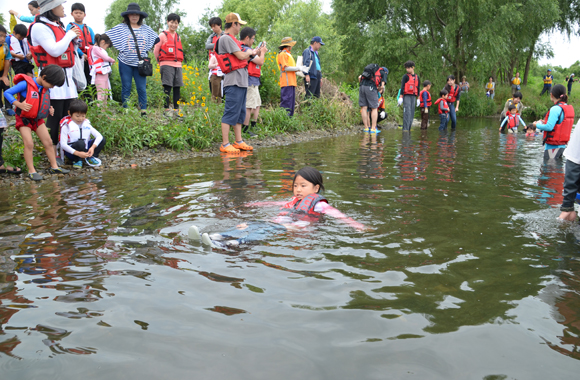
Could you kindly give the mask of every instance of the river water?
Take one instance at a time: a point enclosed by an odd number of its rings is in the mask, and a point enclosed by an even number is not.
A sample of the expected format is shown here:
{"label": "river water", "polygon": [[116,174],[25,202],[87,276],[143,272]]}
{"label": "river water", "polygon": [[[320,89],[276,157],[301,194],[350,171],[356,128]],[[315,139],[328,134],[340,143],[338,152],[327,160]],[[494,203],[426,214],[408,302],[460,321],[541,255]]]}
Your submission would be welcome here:
{"label": "river water", "polygon": [[[249,379],[577,379],[580,368],[580,276],[579,227],[557,222],[563,179],[562,165],[543,165],[541,138],[497,134],[497,120],[459,120],[458,131],[440,134],[433,124],[427,134],[415,129],[410,136],[396,130],[375,135],[357,134],[285,147],[262,149],[244,157],[199,158],[140,169],[100,173],[88,178],[4,188],[0,196],[0,369],[1,379],[137,379],[182,378]],[[208,248],[187,239],[187,228],[195,223],[204,232],[221,232],[243,222],[272,219],[278,212],[277,207],[246,207],[247,202],[290,199],[293,173],[306,164],[322,170],[330,204],[370,228],[362,233],[329,216],[302,230],[272,235],[260,243],[226,251]]]}

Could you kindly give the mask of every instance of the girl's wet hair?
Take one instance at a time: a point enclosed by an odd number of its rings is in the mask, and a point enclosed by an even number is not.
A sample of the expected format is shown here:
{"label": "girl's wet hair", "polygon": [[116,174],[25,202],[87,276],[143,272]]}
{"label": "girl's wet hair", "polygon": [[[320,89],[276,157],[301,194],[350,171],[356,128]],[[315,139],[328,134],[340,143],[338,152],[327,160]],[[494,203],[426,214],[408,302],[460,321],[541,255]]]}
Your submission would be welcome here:
{"label": "girl's wet hair", "polygon": [[313,184],[314,186],[319,185],[319,192],[325,190],[323,183],[323,178],[321,174],[317,169],[307,166],[299,170],[295,175],[293,181],[293,186],[297,176],[301,176],[303,178],[307,181]]}
{"label": "girl's wet hair", "polygon": [[568,97],[566,93],[566,88],[561,84],[557,84],[552,88],[551,92],[552,96],[553,96],[560,101],[564,102],[568,102]]}

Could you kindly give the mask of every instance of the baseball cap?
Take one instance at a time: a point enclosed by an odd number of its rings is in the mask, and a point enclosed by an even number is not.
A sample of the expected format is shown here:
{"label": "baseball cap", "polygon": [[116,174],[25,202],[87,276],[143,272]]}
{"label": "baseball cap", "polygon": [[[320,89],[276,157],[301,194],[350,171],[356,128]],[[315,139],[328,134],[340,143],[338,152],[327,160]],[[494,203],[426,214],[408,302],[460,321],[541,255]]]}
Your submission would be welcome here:
{"label": "baseball cap", "polygon": [[232,23],[237,22],[243,25],[247,23],[248,22],[242,21],[238,13],[231,13],[226,16],[226,23]]}
{"label": "baseball cap", "polygon": [[317,36],[316,36],[312,38],[311,42],[317,42],[321,44],[321,45],[325,45],[322,41],[321,37]]}

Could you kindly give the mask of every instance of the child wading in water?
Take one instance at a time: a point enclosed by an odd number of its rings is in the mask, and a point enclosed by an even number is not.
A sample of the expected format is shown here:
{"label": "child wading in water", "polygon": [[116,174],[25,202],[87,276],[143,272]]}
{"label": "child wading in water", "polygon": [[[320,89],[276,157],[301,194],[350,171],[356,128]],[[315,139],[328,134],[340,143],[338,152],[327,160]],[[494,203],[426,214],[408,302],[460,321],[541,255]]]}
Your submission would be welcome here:
{"label": "child wading in water", "polygon": [[324,191],[323,178],[319,171],[311,167],[304,167],[297,172],[293,180],[293,191],[294,197],[288,202],[259,202],[247,204],[250,206],[282,206],[282,211],[273,222],[255,222],[248,224],[240,224],[236,228],[226,232],[209,235],[205,233],[200,236],[199,229],[195,226],[191,226],[188,233],[190,239],[201,239],[203,244],[219,248],[254,242],[266,239],[270,235],[304,227],[315,221],[322,215],[328,215],[340,219],[352,227],[362,231],[366,227],[348,217],[328,204],[327,200],[318,193]]}

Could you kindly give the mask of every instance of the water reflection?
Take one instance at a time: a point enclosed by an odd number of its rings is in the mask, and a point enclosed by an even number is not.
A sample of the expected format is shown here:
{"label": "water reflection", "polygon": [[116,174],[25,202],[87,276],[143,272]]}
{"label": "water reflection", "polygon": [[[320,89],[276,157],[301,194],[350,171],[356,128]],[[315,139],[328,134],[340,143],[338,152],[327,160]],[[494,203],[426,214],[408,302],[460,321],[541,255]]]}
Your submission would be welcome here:
{"label": "water reflection", "polygon": [[[51,365],[75,368],[75,355],[89,356],[82,368],[101,377],[109,376],[99,368],[104,365],[113,370],[126,368],[119,362],[144,363],[134,371],[123,371],[129,379],[146,377],[161,367],[165,375],[183,377],[198,362],[217,370],[216,377],[237,377],[241,371],[252,373],[250,354],[277,366],[262,369],[266,377],[294,378],[291,368],[309,368],[321,378],[370,377],[386,358],[396,357],[425,378],[465,378],[478,366],[511,368],[513,378],[573,378],[579,368],[577,344],[580,331],[578,238],[580,231],[554,223],[561,193],[562,167],[541,166],[541,146],[516,135],[501,136],[483,120],[480,125],[439,134],[437,130],[354,135],[229,157],[207,158],[118,173],[107,173],[89,180],[32,184],[13,191],[0,204],[0,370],[11,375],[25,373],[30,378],[37,377]],[[234,225],[272,219],[279,209],[244,207],[248,202],[288,199],[294,172],[306,164],[321,168],[332,206],[373,228],[361,234],[328,217],[313,228],[282,234],[236,251],[213,251],[187,239],[184,233],[192,223],[207,231],[223,231]],[[528,367],[514,352],[532,362],[550,363],[529,376]],[[40,358],[53,362],[35,361],[35,368],[24,371],[14,364]],[[396,363],[389,363],[395,379],[408,373],[395,371]],[[489,371],[472,375],[477,379],[499,372]],[[352,360],[362,361],[352,373]]]}

